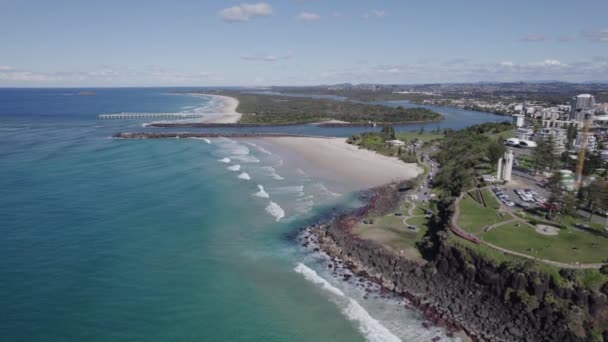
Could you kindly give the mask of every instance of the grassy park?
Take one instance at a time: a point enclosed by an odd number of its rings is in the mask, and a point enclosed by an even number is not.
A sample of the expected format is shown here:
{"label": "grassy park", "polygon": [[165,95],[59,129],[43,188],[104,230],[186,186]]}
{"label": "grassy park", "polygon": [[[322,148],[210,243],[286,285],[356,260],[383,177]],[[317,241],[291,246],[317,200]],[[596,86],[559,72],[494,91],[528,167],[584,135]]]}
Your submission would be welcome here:
{"label": "grassy park", "polygon": [[[369,223],[360,222],[353,228],[353,232],[361,238],[368,239],[389,247],[397,251],[402,251],[407,256],[415,260],[421,260],[421,256],[416,246],[416,242],[420,241],[427,231],[427,220],[421,212],[423,212],[418,206],[412,210],[414,216],[407,218],[408,209],[412,204],[408,202],[404,202],[397,212],[401,212],[404,216],[396,216],[393,212],[387,215],[371,218],[373,222]],[[415,231],[408,229],[408,225],[416,226],[419,230]]]}
{"label": "grassy park", "polygon": [[[559,220],[559,225],[535,216],[518,214],[514,216],[507,212],[502,212],[496,208],[501,207],[496,197],[487,189],[482,189],[487,207],[483,205],[467,194],[459,203],[460,215],[457,220],[458,225],[465,231],[475,234],[485,241],[497,246],[516,252],[544,259],[565,263],[598,263],[605,262],[608,258],[608,235],[599,224],[588,223],[589,227],[584,230],[575,226],[585,221],[569,216]],[[537,232],[533,223],[540,223],[555,226],[558,230],[557,235],[547,235]],[[490,230],[483,229],[489,226],[493,226]]]}
{"label": "grassy park", "polygon": [[498,206],[493,195],[489,195],[483,194],[487,201],[492,201],[492,205],[489,204],[485,207],[467,195],[460,201],[460,215],[457,221],[458,225],[464,230],[474,234],[478,234],[482,232],[483,228],[492,225],[511,219],[511,216],[500,212],[495,209]]}
{"label": "grassy park", "polygon": [[578,262],[581,263],[599,263],[605,261],[608,257],[608,238],[574,228],[560,230],[558,235],[554,236],[549,236],[538,233],[533,226],[517,221],[519,222],[510,222],[494,228],[487,232],[479,234],[483,240],[498,246],[517,252],[544,259],[566,263]]}

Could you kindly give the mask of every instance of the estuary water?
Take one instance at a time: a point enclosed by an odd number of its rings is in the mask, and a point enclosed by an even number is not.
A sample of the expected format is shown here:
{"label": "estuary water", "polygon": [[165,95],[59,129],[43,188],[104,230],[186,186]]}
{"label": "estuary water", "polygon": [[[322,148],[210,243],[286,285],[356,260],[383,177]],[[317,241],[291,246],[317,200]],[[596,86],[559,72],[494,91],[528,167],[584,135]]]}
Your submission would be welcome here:
{"label": "estuary water", "polygon": [[[97,120],[97,114],[125,112],[213,112],[217,104],[205,97],[167,95],[171,89],[94,89],[95,96],[77,95],[83,89],[0,89],[0,295],[2,340],[11,341],[427,341],[435,337],[449,340],[441,328],[424,329],[420,312],[406,308],[402,299],[366,295],[364,290],[331,275],[322,256],[304,249],[293,239],[299,229],[335,209],[359,205],[347,185],[312,177],[253,141],[238,141],[229,139],[117,140],[109,138],[114,132],[144,130],[143,121]],[[504,117],[455,109],[437,108],[446,118],[440,128],[460,128],[486,121],[501,121]],[[362,128],[329,129],[306,125],[291,127],[256,129],[278,132],[347,136]],[[418,130],[416,124],[399,129]]]}

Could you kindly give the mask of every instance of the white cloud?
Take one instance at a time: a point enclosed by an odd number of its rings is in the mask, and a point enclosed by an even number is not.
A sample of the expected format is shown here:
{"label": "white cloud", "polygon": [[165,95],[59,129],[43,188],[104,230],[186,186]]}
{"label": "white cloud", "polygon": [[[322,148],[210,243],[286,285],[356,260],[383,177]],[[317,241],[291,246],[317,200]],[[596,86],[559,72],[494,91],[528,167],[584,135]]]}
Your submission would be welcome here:
{"label": "white cloud", "polygon": [[578,38],[574,35],[567,34],[559,36],[558,40],[561,42],[568,42],[576,40]]}
{"label": "white cloud", "polygon": [[524,41],[529,42],[537,42],[544,41],[548,40],[548,37],[545,35],[541,33],[529,33],[522,37],[523,42]]}
{"label": "white cloud", "polygon": [[563,64],[558,60],[554,59],[547,59],[542,62],[543,67],[544,66],[559,66]]}
{"label": "white cloud", "polygon": [[373,10],[372,13],[377,17],[384,17],[386,14],[385,10]]}
{"label": "white cloud", "polygon": [[272,55],[246,55],[241,57],[242,59],[252,61],[262,61],[273,62],[277,60],[278,59],[276,56]]}
{"label": "white cloud", "polygon": [[316,83],[339,83],[343,82],[360,83],[393,83],[397,84],[418,83],[436,83],[489,81],[500,82],[534,81],[543,80],[559,80],[573,82],[608,79],[608,57],[597,57],[592,59],[566,62],[556,59],[548,59],[534,62],[522,63],[507,60],[493,63],[475,63],[468,61],[420,62],[408,64],[382,65],[361,65],[357,68],[349,68],[329,70],[323,73],[316,79]]}
{"label": "white cloud", "polygon": [[296,18],[298,21],[309,22],[317,21],[321,19],[321,16],[315,13],[305,12],[301,12]]}
{"label": "white cloud", "polygon": [[385,10],[372,10],[371,12],[365,13],[361,16],[361,18],[366,20],[372,18],[372,17],[381,18],[386,16],[387,14]]}
{"label": "white cloud", "polygon": [[601,29],[603,30],[589,31],[584,31],[582,34],[583,37],[593,42],[608,43],[608,29]]}
{"label": "white cloud", "polygon": [[241,59],[251,61],[257,61],[274,62],[280,60],[285,60],[290,59],[294,56],[292,51],[288,51],[285,55],[281,56],[279,56],[271,54],[249,54],[241,56]]}
{"label": "white cloud", "polygon": [[255,17],[264,16],[268,16],[272,14],[273,10],[271,5],[267,3],[261,3],[251,4],[245,3],[235,6],[223,9],[219,13],[220,18],[225,21],[230,22],[245,22]]}

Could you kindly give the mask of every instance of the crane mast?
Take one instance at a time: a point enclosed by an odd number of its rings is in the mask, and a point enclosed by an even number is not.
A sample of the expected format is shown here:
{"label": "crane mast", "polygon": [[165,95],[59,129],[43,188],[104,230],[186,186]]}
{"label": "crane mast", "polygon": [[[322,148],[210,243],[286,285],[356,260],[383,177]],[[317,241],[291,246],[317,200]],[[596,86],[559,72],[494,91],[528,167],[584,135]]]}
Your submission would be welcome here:
{"label": "crane mast", "polygon": [[585,114],[583,125],[581,133],[582,135],[582,139],[581,143],[579,147],[580,150],[578,156],[576,171],[576,188],[579,189],[581,188],[583,179],[583,172],[585,161],[588,142],[588,134],[590,129],[591,123],[591,118],[589,114]]}

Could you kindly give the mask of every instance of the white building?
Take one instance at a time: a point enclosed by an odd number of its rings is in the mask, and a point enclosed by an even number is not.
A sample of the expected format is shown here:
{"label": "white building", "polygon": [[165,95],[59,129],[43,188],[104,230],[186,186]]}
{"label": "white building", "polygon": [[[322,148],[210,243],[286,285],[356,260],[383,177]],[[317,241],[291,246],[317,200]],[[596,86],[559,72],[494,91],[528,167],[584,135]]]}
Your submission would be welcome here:
{"label": "white building", "polygon": [[586,139],[586,147],[587,151],[591,151],[592,152],[597,150],[598,149],[598,145],[596,137],[592,134],[590,133],[586,133],[578,132],[575,142],[575,148],[579,151],[582,147]]}
{"label": "white building", "polygon": [[392,146],[404,146],[405,144],[406,143],[400,140],[389,140],[384,142]]}
{"label": "white building", "polygon": [[516,135],[517,139],[522,140],[530,140],[532,137],[534,132],[532,129],[526,128],[517,128],[515,134],[516,132]]}
{"label": "white building", "polygon": [[561,120],[542,120],[541,123],[543,127],[548,128],[567,128],[572,125],[578,128],[582,128],[583,124],[583,121]]}
{"label": "white building", "polygon": [[608,150],[604,150],[600,152],[601,159],[605,161],[608,161]]}
{"label": "white building", "polygon": [[567,130],[562,128],[542,128],[537,134],[537,140],[538,142],[552,138],[555,146],[554,154],[560,154],[565,151],[565,145],[567,138]]}
{"label": "white building", "polygon": [[525,119],[524,115],[518,114],[516,114],[512,116],[513,121],[513,125],[514,125],[519,128],[523,127],[525,123]]}
{"label": "white building", "polygon": [[511,150],[507,150],[502,158],[500,158],[498,162],[497,175],[497,180],[507,182],[511,180],[512,176],[512,170],[514,158],[513,154]]}
{"label": "white building", "polygon": [[582,94],[573,97],[571,103],[570,120],[577,121],[583,121],[587,113],[594,110],[595,104],[595,99],[593,95],[587,94]]}

